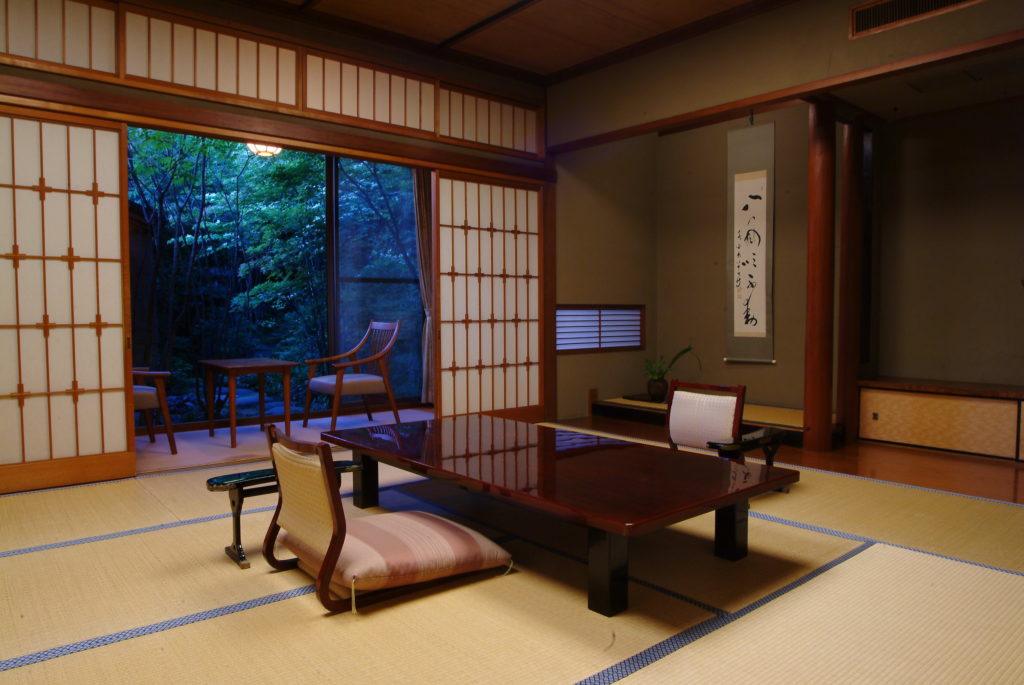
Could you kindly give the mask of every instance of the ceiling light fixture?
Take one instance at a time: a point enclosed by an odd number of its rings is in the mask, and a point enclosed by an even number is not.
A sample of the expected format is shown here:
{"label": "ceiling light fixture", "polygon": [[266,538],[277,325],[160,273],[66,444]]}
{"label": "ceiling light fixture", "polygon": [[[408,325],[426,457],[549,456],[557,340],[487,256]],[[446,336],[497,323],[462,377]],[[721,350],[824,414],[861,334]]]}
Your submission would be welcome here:
{"label": "ceiling light fixture", "polygon": [[272,157],[278,155],[282,150],[283,148],[262,143],[253,143],[251,142],[246,144],[249,151],[254,155],[260,157]]}

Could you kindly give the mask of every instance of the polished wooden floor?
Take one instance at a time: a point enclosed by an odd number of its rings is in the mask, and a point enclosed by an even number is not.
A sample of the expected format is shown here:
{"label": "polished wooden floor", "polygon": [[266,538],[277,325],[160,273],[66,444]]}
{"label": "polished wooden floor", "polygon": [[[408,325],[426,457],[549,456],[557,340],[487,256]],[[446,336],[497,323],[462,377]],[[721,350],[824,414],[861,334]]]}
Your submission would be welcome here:
{"label": "polished wooden floor", "polygon": [[[1013,502],[1024,502],[1024,463],[1009,460],[863,441],[858,441],[827,453],[812,452],[784,445],[777,456],[777,461],[837,472]],[[558,422],[567,425],[625,436],[665,441],[665,429],[660,426],[600,417],[583,417]]]}

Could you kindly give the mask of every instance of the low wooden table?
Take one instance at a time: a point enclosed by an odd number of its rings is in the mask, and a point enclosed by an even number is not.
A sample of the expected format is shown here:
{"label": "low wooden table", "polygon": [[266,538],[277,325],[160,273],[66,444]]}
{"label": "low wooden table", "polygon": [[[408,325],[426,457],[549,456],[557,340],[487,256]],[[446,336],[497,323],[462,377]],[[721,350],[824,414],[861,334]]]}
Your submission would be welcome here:
{"label": "low wooden table", "polygon": [[[378,462],[453,484],[588,528],[588,607],[608,617],[628,607],[628,540],[708,512],[715,512],[714,555],[730,560],[741,560],[748,552],[748,502],[751,497],[797,483],[800,473],[790,469],[679,451],[529,424],[485,415],[470,415],[395,425],[322,432],[323,441],[352,450],[355,464],[353,504],[360,508],[378,506]],[[525,455],[525,461],[509,469],[509,454]]]}
{"label": "low wooden table", "polygon": [[264,427],[265,417],[265,373],[281,373],[283,381],[284,422],[286,434],[290,435],[290,380],[292,367],[296,366],[298,362],[265,358],[240,358],[236,359],[220,359],[200,360],[199,364],[204,368],[205,378],[209,435],[214,436],[214,375],[219,372],[227,375],[231,448],[236,447],[237,415],[236,408],[237,376],[254,374],[258,376],[259,390],[259,415],[261,431]]}

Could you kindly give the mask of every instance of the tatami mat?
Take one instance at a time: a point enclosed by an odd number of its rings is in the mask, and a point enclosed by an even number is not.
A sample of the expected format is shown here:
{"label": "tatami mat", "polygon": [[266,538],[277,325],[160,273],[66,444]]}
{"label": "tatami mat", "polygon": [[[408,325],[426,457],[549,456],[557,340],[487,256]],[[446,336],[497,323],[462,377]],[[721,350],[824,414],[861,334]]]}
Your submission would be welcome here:
{"label": "tatami mat", "polygon": [[[339,681],[365,683],[410,682],[478,683],[499,680],[542,683],[569,683],[618,661],[654,642],[710,616],[703,611],[640,586],[632,587],[632,610],[613,621],[588,610],[582,589],[586,571],[581,565],[523,543],[510,543],[519,570],[508,575],[483,575],[364,609],[357,615],[348,613],[327,617],[313,595],[307,595],[19,668],[4,674],[9,682],[89,682],[122,683],[157,682],[320,682]],[[285,582],[273,576],[260,587],[283,587]]]}
{"label": "tatami mat", "polygon": [[726,682],[739,683],[1024,683],[1024,578],[878,544],[787,594],[637,672],[626,683]]}

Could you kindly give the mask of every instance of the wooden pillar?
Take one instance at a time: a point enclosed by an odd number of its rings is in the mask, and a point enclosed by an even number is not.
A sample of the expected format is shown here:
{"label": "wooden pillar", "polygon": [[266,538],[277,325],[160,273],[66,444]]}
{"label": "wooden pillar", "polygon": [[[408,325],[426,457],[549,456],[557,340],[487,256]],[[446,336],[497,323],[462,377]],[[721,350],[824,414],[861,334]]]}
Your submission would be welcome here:
{"label": "wooden pillar", "polygon": [[833,108],[829,103],[811,102],[809,110],[807,281],[807,310],[805,332],[804,420],[807,429],[804,438],[804,448],[813,451],[827,451],[832,449],[833,332],[834,318],[833,288],[834,276],[835,150],[835,122]]}
{"label": "wooden pillar", "polygon": [[858,371],[860,359],[862,324],[864,238],[863,233],[863,193],[864,132],[859,123],[842,125],[840,168],[839,298],[838,303],[837,397],[836,404],[837,422],[842,426],[844,439],[855,440],[859,433],[859,402]]}

